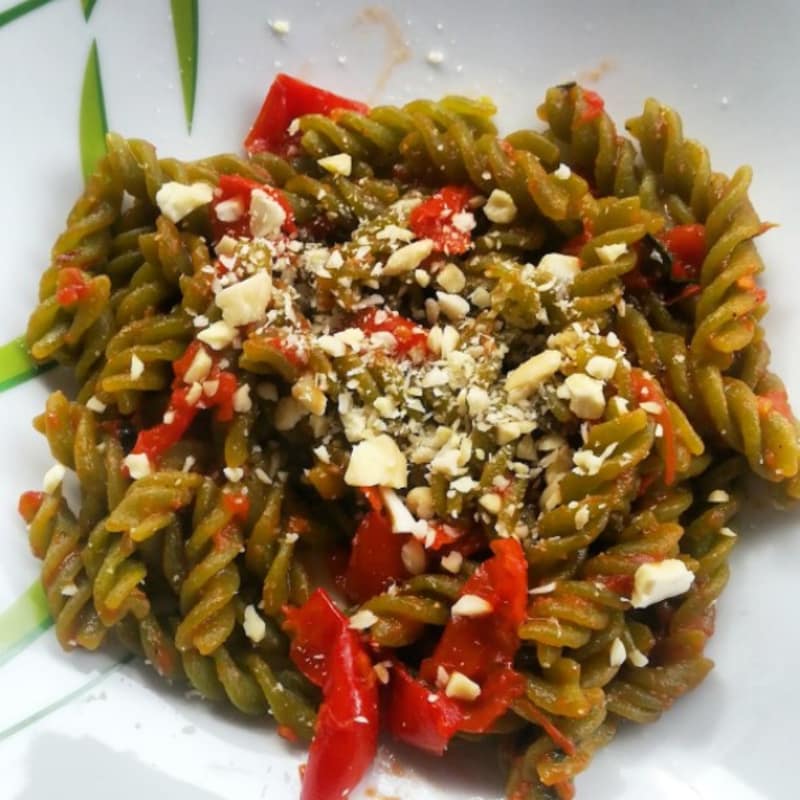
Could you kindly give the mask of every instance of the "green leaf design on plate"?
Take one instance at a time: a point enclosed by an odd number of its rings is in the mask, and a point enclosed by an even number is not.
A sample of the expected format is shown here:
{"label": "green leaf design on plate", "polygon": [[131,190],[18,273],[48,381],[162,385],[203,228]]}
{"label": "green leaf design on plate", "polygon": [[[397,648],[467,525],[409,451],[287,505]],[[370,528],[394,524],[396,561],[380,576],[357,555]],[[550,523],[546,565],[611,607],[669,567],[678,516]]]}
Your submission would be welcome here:
{"label": "green leaf design on plate", "polygon": [[82,170],[85,178],[89,177],[94,170],[97,162],[106,152],[105,137],[108,129],[96,40],[92,42],[85,69],[81,98],[79,125],[79,135]]}
{"label": "green leaf design on plate", "polygon": [[92,13],[97,2],[97,0],[81,0],[81,3],[84,15],[86,21],[88,21]]}
{"label": "green leaf design on plate", "polygon": [[26,0],[23,2],[19,3],[4,11],[0,12],[0,28],[33,11],[40,7],[49,4],[53,0]]}
{"label": "green leaf design on plate", "polygon": [[44,591],[38,578],[12,605],[0,613],[0,666],[12,658],[52,625]]}
{"label": "green leaf design on plate", "polygon": [[187,129],[191,134],[196,93],[198,61],[198,49],[199,13],[197,0],[171,0],[172,17],[180,76],[181,80]]}
{"label": "green leaf design on plate", "polygon": [[24,336],[21,336],[0,347],[0,391],[8,389],[35,376],[50,366],[38,366],[29,355]]}

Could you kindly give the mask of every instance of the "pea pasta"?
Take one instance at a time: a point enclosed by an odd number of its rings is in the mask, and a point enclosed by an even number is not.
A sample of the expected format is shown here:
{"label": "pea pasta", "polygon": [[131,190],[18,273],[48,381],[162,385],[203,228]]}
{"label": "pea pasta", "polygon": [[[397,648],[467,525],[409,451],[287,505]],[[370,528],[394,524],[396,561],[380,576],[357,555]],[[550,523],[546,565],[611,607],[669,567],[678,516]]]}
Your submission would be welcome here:
{"label": "pea pasta", "polygon": [[[353,789],[373,758],[380,719],[396,738],[440,756],[454,736],[491,737],[507,769],[511,800],[573,797],[572,781],[624,721],[651,722],[703,679],[713,666],[702,651],[714,627],[714,604],[727,582],[741,480],[751,472],[791,500],[800,494],[798,428],[781,381],[771,373],[761,321],[766,310],[755,238],[766,230],[746,197],[751,173],[743,167],[730,178],[712,171],[706,148],[683,137],[678,114],[650,99],[621,136],[596,94],[571,83],[549,89],[538,113],[547,128],[497,135],[492,102],[455,97],[373,109],[280,75],[246,141],[247,156],[220,155],[190,163],[158,158],[152,145],[115,135],[56,243],[26,335],[34,359],[66,364],[79,382],[74,400],[56,391],[35,423],[57,460],[40,491],[19,500],[61,646],[95,649],[113,635],[167,678],[252,716],[273,716],[281,736],[312,742],[302,790],[305,800],[341,797]],[[76,508],[63,495],[64,470],[74,470],[81,492]]]}

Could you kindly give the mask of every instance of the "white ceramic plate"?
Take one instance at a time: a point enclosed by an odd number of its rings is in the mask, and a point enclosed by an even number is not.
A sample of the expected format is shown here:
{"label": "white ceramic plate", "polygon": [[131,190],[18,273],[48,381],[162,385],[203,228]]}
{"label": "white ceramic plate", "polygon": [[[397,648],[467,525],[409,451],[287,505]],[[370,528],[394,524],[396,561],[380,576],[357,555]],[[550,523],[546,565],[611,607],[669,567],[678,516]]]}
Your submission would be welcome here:
{"label": "white ceramic plate", "polygon": [[[188,157],[237,148],[275,72],[281,69],[351,96],[392,102],[450,92],[492,95],[507,126],[533,123],[533,111],[548,84],[578,78],[600,90],[619,121],[637,112],[649,94],[674,105],[683,113],[686,132],[710,144],[715,167],[729,172],[743,161],[754,164],[756,179],[751,195],[764,218],[784,223],[761,242],[772,309],[767,324],[776,364],[795,398],[800,397],[800,372],[796,360],[800,320],[794,313],[799,285],[795,261],[799,250],[797,130],[800,126],[795,49],[800,35],[800,7],[793,3],[704,2],[640,3],[527,2],[391,3],[368,7],[348,0],[333,3],[200,0],[197,92],[191,136],[187,130],[170,5],[164,0],[117,1],[33,0],[14,6],[0,1],[0,154],[3,243],[0,337],[8,341],[23,332],[39,273],[70,204],[80,189],[79,111],[87,61],[95,41],[109,126],[128,135],[151,138],[164,154]],[[25,383],[0,395],[3,456],[0,489],[0,767],[3,799],[170,797],[174,800],[297,798],[302,753],[286,746],[267,724],[247,722],[169,689],[136,664],[119,666],[113,654],[62,654],[25,592],[38,575],[14,508],[19,491],[39,485],[50,458],[28,422],[43,406],[52,374]],[[797,797],[796,721],[800,715],[800,695],[795,688],[800,660],[794,605],[800,549],[796,517],[756,510],[738,526],[744,534],[734,556],[732,583],[719,605],[718,630],[709,650],[719,665],[705,683],[654,726],[625,729],[578,781],[578,797],[587,800],[666,799],[752,800]],[[464,746],[443,761],[419,758],[399,747],[384,751],[356,797],[500,798],[502,781],[488,751]],[[289,35],[277,36],[267,23],[278,18],[291,22]],[[445,60],[436,67],[426,60],[429,50],[441,50]],[[23,636],[25,647],[6,648]]]}

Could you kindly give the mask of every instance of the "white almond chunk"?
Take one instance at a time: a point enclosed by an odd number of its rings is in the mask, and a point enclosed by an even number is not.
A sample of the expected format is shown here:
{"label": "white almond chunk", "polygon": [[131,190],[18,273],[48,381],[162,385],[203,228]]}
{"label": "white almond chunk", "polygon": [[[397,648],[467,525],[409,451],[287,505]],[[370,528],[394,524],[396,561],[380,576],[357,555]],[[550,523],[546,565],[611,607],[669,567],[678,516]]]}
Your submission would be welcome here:
{"label": "white almond chunk", "polygon": [[595,248],[595,252],[602,263],[609,265],[614,263],[620,257],[628,251],[627,245],[623,243],[615,243],[597,247]]}
{"label": "white almond chunk", "polygon": [[470,294],[469,299],[472,304],[481,309],[489,307],[491,304],[491,295],[486,287],[479,286]]}
{"label": "white almond chunk", "polygon": [[448,263],[436,276],[437,283],[447,292],[458,294],[463,290],[466,284],[466,279],[464,273],[456,264]]}
{"label": "white almond chunk", "polygon": [[709,503],[727,503],[730,499],[730,495],[725,490],[717,489],[712,491],[709,495],[707,499]]}
{"label": "white almond chunk", "polygon": [[[229,235],[224,235],[217,243],[214,249],[218,257],[219,256],[232,257],[236,254],[239,244],[235,238]],[[202,270],[213,272],[216,270],[210,264]]]}
{"label": "white almond chunk", "polygon": [[215,301],[217,306],[221,309],[224,321],[234,327],[246,325],[264,320],[272,293],[272,282],[269,273],[265,270],[259,270],[252,276],[240,282],[222,289],[216,296]]}
{"label": "white almond chunk", "polygon": [[243,626],[245,634],[253,643],[258,644],[265,638],[267,629],[265,621],[258,613],[254,605],[251,604],[246,606],[244,611]]}
{"label": "white almond chunk", "polygon": [[447,357],[456,350],[460,340],[460,336],[457,330],[452,325],[446,325],[443,330],[440,350],[442,357],[446,358]]}
{"label": "white almond chunk", "polygon": [[379,682],[383,685],[388,685],[390,678],[389,668],[392,666],[392,662],[387,660],[387,661],[378,662],[373,666],[373,670]]}
{"label": "white almond chunk", "polygon": [[244,207],[241,201],[237,198],[233,198],[222,201],[215,206],[215,213],[217,217],[221,222],[230,223],[238,222],[244,212]]}
{"label": "white almond chunk", "polygon": [[473,386],[468,389],[466,397],[467,407],[471,416],[476,417],[488,410],[490,406],[490,398],[488,392],[482,387]]}
{"label": "white almond chunk", "polygon": [[79,590],[77,586],[74,582],[72,582],[65,585],[61,588],[60,594],[65,597],[71,597],[77,594]]}
{"label": "white almond chunk", "polygon": [[231,344],[236,336],[237,332],[233,327],[223,320],[220,320],[210,325],[204,330],[197,334],[197,339],[209,345],[213,350],[218,351],[223,349]]}
{"label": "white almond chunk", "polygon": [[176,224],[196,209],[211,202],[213,198],[213,190],[210,185],[202,182],[196,182],[189,185],[174,181],[163,183],[156,195],[156,202],[162,214]]}
{"label": "white almond chunk", "polygon": [[145,453],[137,453],[139,454],[130,453],[123,459],[123,463],[128,470],[129,474],[132,479],[137,480],[146,477],[151,474],[151,466],[148,457]]}
{"label": "white almond chunk", "polygon": [[250,230],[253,237],[258,238],[266,238],[277,235],[286,219],[286,211],[274,198],[261,189],[254,189],[251,193],[250,210]]}
{"label": "white almond chunk", "polygon": [[213,365],[213,361],[204,348],[199,348],[196,353],[190,365],[184,374],[183,379],[185,383],[190,384],[204,381],[208,375]]}
{"label": "white almond chunk", "polygon": [[452,574],[458,574],[463,563],[463,558],[462,554],[455,550],[453,550],[441,559],[441,567]]}
{"label": "white almond chunk", "polygon": [[507,375],[505,382],[505,389],[511,401],[516,402],[533,394],[542,384],[556,373],[562,364],[563,359],[561,353],[555,350],[546,350],[530,358]]}
{"label": "white almond chunk", "polygon": [[279,400],[275,409],[274,418],[274,423],[277,430],[282,431],[292,430],[297,425],[301,419],[309,414],[308,408],[306,408],[293,397],[284,397]]}
{"label": "white almond chunk", "polygon": [[407,494],[406,501],[409,510],[417,517],[424,520],[432,519],[435,515],[435,505],[432,491],[430,487],[426,486],[412,488]]}
{"label": "white almond chunk", "polygon": [[346,484],[359,487],[382,486],[398,489],[407,487],[407,464],[405,456],[391,437],[383,433],[377,437],[360,442],[353,448],[344,478]]}
{"label": "white almond chunk", "polygon": [[422,544],[415,538],[405,543],[401,549],[401,559],[405,567],[411,575],[417,575],[422,574],[425,570],[427,561],[424,548]]}
{"label": "white almond chunk", "polygon": [[623,643],[619,637],[616,637],[612,643],[609,653],[609,664],[613,667],[619,667],[625,662],[627,655],[625,647]]}
{"label": "white almond chunk", "polygon": [[282,36],[287,35],[291,29],[291,24],[289,20],[283,19],[275,19],[277,20],[270,21],[269,24],[273,32]]}
{"label": "white almond chunk", "polygon": [[384,265],[382,273],[385,276],[396,276],[405,274],[414,270],[433,252],[434,242],[430,239],[423,239],[403,246],[391,254]]}
{"label": "white almond chunk", "polygon": [[216,394],[219,389],[219,380],[210,380],[208,381],[204,381],[202,385],[203,394],[208,397],[212,397]]}
{"label": "white almond chunk", "polygon": [[366,338],[364,332],[358,328],[348,328],[334,334],[335,338],[345,343],[346,346],[356,350],[360,349]]}
{"label": "white almond chunk", "polygon": [[426,270],[420,269],[414,269],[414,278],[416,282],[420,287],[425,288],[430,285],[431,278],[430,274]]}
{"label": "white almond chunk", "polygon": [[321,158],[317,160],[318,165],[330,174],[344,176],[346,177],[350,175],[352,170],[352,158],[350,154],[344,153],[337,154]]}
{"label": "white almond chunk", "polygon": [[429,331],[427,339],[427,345],[430,351],[435,355],[440,355],[441,353],[443,336],[443,331],[441,327],[434,324]]}
{"label": "white almond chunk", "polygon": [[459,617],[482,617],[491,614],[494,610],[492,605],[486,600],[478,595],[470,594],[464,594],[455,602],[451,608],[451,613],[454,618]]}
{"label": "white almond chunk", "polygon": [[556,253],[549,253],[544,256],[538,264],[538,268],[547,272],[561,284],[571,284],[580,270],[580,261],[577,257]]}
{"label": "white almond chunk", "polygon": [[233,409],[238,413],[244,413],[249,412],[252,408],[252,401],[250,395],[250,385],[245,383],[238,387],[233,396]]}
{"label": "white almond chunk", "polygon": [[86,402],[86,407],[91,411],[101,414],[107,410],[107,405],[101,401],[96,396],[92,395]]}
{"label": "white almond chunk", "polygon": [[517,214],[517,207],[511,195],[507,192],[501,189],[494,189],[491,193],[483,209],[486,216],[490,221],[500,224],[507,224],[513,221]]}
{"label": "white almond chunk", "polygon": [[134,381],[141,377],[144,371],[144,362],[134,353],[131,358],[130,367],[130,376]]}
{"label": "white almond chunk", "polygon": [[476,481],[467,475],[465,475],[451,482],[450,488],[460,494],[467,494],[479,485]]}
{"label": "white almond chunk", "polygon": [[394,224],[389,224],[376,233],[376,238],[379,240],[400,241],[408,243],[412,241],[415,237],[412,231]]}
{"label": "white almond chunk", "polygon": [[453,294],[437,291],[436,295],[440,311],[452,321],[460,321],[469,313],[469,304],[467,300],[457,294]]}
{"label": "white almond chunk", "polygon": [[348,626],[354,630],[365,630],[369,628],[378,621],[378,617],[371,611],[367,609],[362,609],[353,614],[349,619]]}
{"label": "white almond chunk", "polygon": [[600,417],[605,409],[605,398],[603,390],[603,383],[582,373],[574,373],[565,379],[565,384],[570,394],[570,410],[579,418],[592,420]]}
{"label": "white almond chunk", "polygon": [[489,493],[482,495],[478,502],[486,511],[495,515],[499,513],[502,507],[502,500],[501,496],[495,493]]}
{"label": "white almond chunk", "polygon": [[640,408],[649,414],[654,415],[660,415],[663,410],[662,406],[658,403],[654,401],[645,401],[640,404]]}
{"label": "white almond chunk", "polygon": [[635,648],[627,655],[632,665],[636,667],[642,668],[648,665],[649,659],[642,652]]}
{"label": "white almond chunk", "polygon": [[381,396],[376,399],[373,404],[375,409],[382,418],[387,419],[394,418],[397,414],[397,405],[391,397],[387,396]]}
{"label": "white almond chunk", "polygon": [[529,590],[528,594],[536,596],[548,594],[553,592],[557,587],[556,582],[549,582],[549,583],[537,586]]}
{"label": "white almond chunk", "polygon": [[334,358],[345,356],[346,351],[346,344],[342,340],[330,335],[322,335],[317,340],[317,346],[328,355]]}
{"label": "white almond chunk", "polygon": [[65,468],[61,463],[56,463],[47,470],[43,479],[43,488],[46,494],[54,494],[62,482],[66,472]]}
{"label": "white almond chunk", "polygon": [[190,405],[195,405],[200,399],[203,393],[202,385],[198,382],[193,382],[186,394],[186,402]]}
{"label": "white almond chunk", "polygon": [[570,178],[572,174],[570,167],[566,164],[560,163],[558,168],[552,173],[553,177],[554,177],[560,180],[566,180]]}
{"label": "white almond chunk", "polygon": [[223,469],[223,473],[227,480],[233,483],[237,483],[241,480],[244,475],[244,470],[240,467],[226,467]]}
{"label": "white almond chunk", "polygon": [[[423,532],[420,528],[420,522],[413,515],[396,492],[392,489],[382,487],[380,491],[385,507],[390,519],[393,533],[415,533],[419,530],[422,534]],[[427,525],[423,524],[422,528],[427,529]]]}
{"label": "white almond chunk", "polygon": [[476,221],[474,215],[470,212],[465,210],[453,214],[451,221],[453,226],[457,229],[465,233],[468,233],[476,227]]}
{"label": "white almond chunk", "polygon": [[599,380],[608,381],[612,379],[616,371],[617,363],[614,359],[604,356],[596,355],[589,360],[586,366],[586,371],[590,376]]}
{"label": "white almond chunk", "polygon": [[726,526],[720,528],[718,532],[720,535],[732,538],[737,538],[737,533],[730,528]]}
{"label": "white almond chunk", "polygon": [[583,529],[590,519],[590,512],[588,506],[581,506],[576,513],[574,517],[575,528],[579,531]]}
{"label": "white almond chunk", "polygon": [[481,690],[479,685],[458,671],[454,671],[450,676],[449,680],[445,689],[445,693],[447,697],[468,702],[476,700],[481,695]]}
{"label": "white almond chunk", "polygon": [[632,607],[637,608],[645,608],[663,600],[683,594],[688,591],[694,581],[695,576],[686,566],[684,562],[678,559],[666,559],[660,562],[642,564],[638,567],[634,576],[634,589],[631,599]]}

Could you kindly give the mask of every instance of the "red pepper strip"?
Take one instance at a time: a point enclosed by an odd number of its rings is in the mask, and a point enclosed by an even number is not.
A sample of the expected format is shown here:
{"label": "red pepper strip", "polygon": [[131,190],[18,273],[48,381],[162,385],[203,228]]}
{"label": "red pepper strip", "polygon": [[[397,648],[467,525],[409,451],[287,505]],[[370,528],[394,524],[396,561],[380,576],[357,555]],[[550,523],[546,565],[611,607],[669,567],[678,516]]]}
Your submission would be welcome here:
{"label": "red pepper strip", "polygon": [[450,740],[461,724],[462,714],[458,704],[439,691],[433,691],[420,681],[414,679],[399,662],[395,662],[391,672],[391,682],[386,710],[388,730],[397,739],[406,743],[435,755],[443,755]]}
{"label": "red pepper strip", "polygon": [[784,390],[776,389],[757,396],[757,403],[758,411],[760,416],[765,416],[773,410],[782,415],[791,422],[793,419],[793,413],[789,404],[787,392]]}
{"label": "red pepper strip", "polygon": [[283,628],[292,635],[290,654],[291,660],[308,679],[318,686],[324,686],[329,675],[330,663],[330,655],[339,637],[348,630],[346,618],[333,603],[326,591],[320,588],[315,591],[302,607],[286,606],[283,610],[286,617]]}
{"label": "red pepper strip", "polygon": [[671,279],[677,282],[692,282],[696,281],[707,251],[705,228],[701,223],[675,226],[658,237],[672,256]]}
{"label": "red pepper strip", "polygon": [[57,280],[56,301],[61,306],[68,306],[77,302],[86,296],[90,291],[90,285],[84,272],[76,267],[64,267],[59,270],[57,274]]}
{"label": "red pepper strip", "polygon": [[390,332],[396,341],[394,352],[399,355],[408,355],[416,353],[428,354],[427,344],[428,332],[421,326],[395,312],[371,308],[358,313],[354,325],[368,335],[379,332]]}
{"label": "red pepper strip", "polygon": [[668,487],[674,483],[677,466],[677,457],[675,433],[663,393],[659,385],[640,369],[635,368],[631,370],[631,381],[634,397],[638,403],[647,402],[654,402],[660,407],[660,411],[652,416],[662,426],[663,435],[664,482]]}
{"label": "red pepper strip", "polygon": [[216,418],[222,422],[230,421],[233,417],[233,396],[238,386],[236,378],[233,373],[220,370],[213,353],[211,355],[213,365],[205,381],[218,383],[215,391],[210,397],[204,393],[194,405],[187,402],[187,394],[191,388],[182,382],[199,349],[204,349],[204,345],[198,341],[194,341],[189,346],[182,357],[173,363],[174,374],[173,389],[167,411],[170,421],[160,423],[151,428],[139,432],[132,453],[145,453],[153,464],[157,462],[168,449],[179,442],[201,409],[216,408]]}
{"label": "red pepper strip", "polygon": [[[211,222],[214,240],[219,241],[225,234],[238,238],[251,238],[249,211],[251,203],[252,191],[257,189],[263,191],[278,203],[287,215],[280,229],[289,236],[297,231],[294,219],[294,210],[281,189],[237,175],[221,175],[211,205]],[[220,220],[217,214],[217,206],[226,201],[235,201],[241,209],[239,218],[231,221]]]}
{"label": "red pepper strip", "polygon": [[222,506],[229,512],[233,518],[242,522],[246,522],[250,509],[250,501],[248,495],[241,491],[237,492],[223,492],[222,497]]}
{"label": "red pepper strip", "polygon": [[527,562],[520,543],[514,538],[495,540],[491,545],[494,555],[481,564],[463,586],[461,594],[479,595],[493,606],[493,613],[480,617],[457,617],[449,621],[432,656],[422,662],[420,672],[422,678],[434,683],[439,665],[449,672],[456,670],[481,684],[494,668],[511,665],[519,644],[517,629],[525,617],[527,602]]}
{"label": "red pepper strip", "polygon": [[453,216],[464,211],[474,192],[469,187],[446,186],[414,208],[409,216],[409,226],[419,239],[427,238],[432,240],[436,250],[447,255],[459,255],[467,251],[471,246],[471,232],[456,225]]}
{"label": "red pepper strip", "polygon": [[18,503],[18,512],[26,523],[30,524],[43,503],[45,495],[42,491],[26,491],[21,494]]}
{"label": "red pepper strip", "polygon": [[370,658],[355,631],[349,629],[346,618],[334,605],[324,590],[318,588],[301,608],[286,607],[284,628],[292,634],[290,658],[309,680],[323,687],[323,698],[303,780],[301,800],[337,800],[348,795],[361,778],[373,759],[377,748],[378,722],[378,698],[377,683]]}
{"label": "red pepper strip", "polygon": [[363,776],[374,759],[377,749],[378,727],[378,701],[377,680],[372,667],[372,663],[354,631],[347,630],[337,639],[334,649],[328,654],[331,661],[330,674],[323,691],[324,698],[320,708],[302,785],[301,800],[340,800],[347,797]]}
{"label": "red pepper strip", "polygon": [[577,125],[585,124],[595,119],[601,115],[604,109],[604,101],[600,95],[591,90],[581,88],[580,96],[582,103],[582,110],[580,115],[577,119]]}
{"label": "red pepper strip", "polygon": [[394,534],[389,520],[382,512],[373,510],[365,515],[359,525],[353,538],[348,566],[345,575],[345,592],[355,602],[363,602],[385,590],[392,583],[406,578],[410,575],[403,563],[401,552],[403,546],[411,537],[407,534]]}
{"label": "red pepper strip", "polygon": [[512,702],[525,693],[525,680],[521,675],[509,667],[503,666],[492,671],[481,687],[481,694],[475,701],[459,703],[463,718],[457,730],[470,733],[482,733],[490,729],[494,722],[502,716],[510,706]]}
{"label": "red pepper strip", "polygon": [[262,106],[244,142],[245,149],[251,154],[265,151],[283,153],[290,141],[288,127],[293,120],[304,115],[313,113],[331,116],[338,110],[350,110],[365,114],[369,111],[369,107],[363,103],[346,98],[306,83],[288,75],[281,73],[276,76],[268,91]]}

